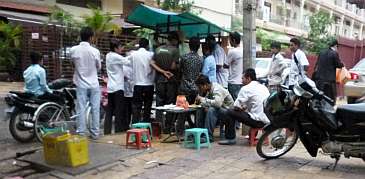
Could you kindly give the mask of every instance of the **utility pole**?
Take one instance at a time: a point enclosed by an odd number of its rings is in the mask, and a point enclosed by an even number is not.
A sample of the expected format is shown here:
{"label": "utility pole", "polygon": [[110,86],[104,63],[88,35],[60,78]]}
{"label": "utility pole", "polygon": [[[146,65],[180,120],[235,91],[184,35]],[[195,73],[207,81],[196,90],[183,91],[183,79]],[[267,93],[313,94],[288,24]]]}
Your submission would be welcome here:
{"label": "utility pole", "polygon": [[244,70],[248,68],[252,68],[253,66],[253,61],[256,57],[256,22],[255,24],[256,16],[256,0],[243,0],[243,62],[244,60],[243,66]]}

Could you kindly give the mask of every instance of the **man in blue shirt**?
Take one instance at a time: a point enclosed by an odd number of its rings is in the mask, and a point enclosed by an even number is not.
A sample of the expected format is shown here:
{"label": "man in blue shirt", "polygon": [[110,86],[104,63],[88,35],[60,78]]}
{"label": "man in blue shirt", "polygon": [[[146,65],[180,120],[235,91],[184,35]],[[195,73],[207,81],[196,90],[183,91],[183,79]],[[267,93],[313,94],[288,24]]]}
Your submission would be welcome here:
{"label": "man in blue shirt", "polygon": [[62,102],[62,101],[59,96],[54,95],[51,89],[48,87],[46,79],[46,72],[44,68],[40,65],[40,63],[42,59],[41,54],[37,52],[31,52],[30,55],[31,62],[32,64],[24,71],[23,76],[25,84],[24,90],[27,94],[28,93],[32,94],[40,99],[43,99],[53,101],[60,103]]}
{"label": "man in blue shirt", "polygon": [[210,82],[215,83],[217,82],[216,73],[216,63],[213,55],[212,54],[213,49],[215,44],[209,43],[211,42],[207,42],[203,44],[203,53],[205,57],[204,61],[203,62],[202,74],[208,77]]}

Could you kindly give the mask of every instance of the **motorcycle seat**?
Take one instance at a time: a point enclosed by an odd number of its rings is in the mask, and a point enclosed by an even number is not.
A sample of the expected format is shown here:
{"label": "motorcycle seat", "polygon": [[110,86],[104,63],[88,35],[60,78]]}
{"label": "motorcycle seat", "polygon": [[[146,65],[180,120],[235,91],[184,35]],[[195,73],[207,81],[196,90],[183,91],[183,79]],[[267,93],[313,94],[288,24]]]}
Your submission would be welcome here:
{"label": "motorcycle seat", "polygon": [[26,103],[29,103],[42,104],[49,101],[41,99],[39,99],[34,95],[33,94],[20,91],[9,91],[9,93],[17,95],[19,99],[20,100]]}
{"label": "motorcycle seat", "polygon": [[9,91],[9,93],[14,94],[15,94],[19,97],[21,98],[28,99],[32,98],[35,96],[33,94],[20,91]]}
{"label": "motorcycle seat", "polygon": [[358,104],[347,104],[339,106],[336,111],[336,118],[342,122],[345,126],[350,127],[356,124],[363,122],[365,122],[365,117],[364,119],[365,113],[365,103],[360,103]]}

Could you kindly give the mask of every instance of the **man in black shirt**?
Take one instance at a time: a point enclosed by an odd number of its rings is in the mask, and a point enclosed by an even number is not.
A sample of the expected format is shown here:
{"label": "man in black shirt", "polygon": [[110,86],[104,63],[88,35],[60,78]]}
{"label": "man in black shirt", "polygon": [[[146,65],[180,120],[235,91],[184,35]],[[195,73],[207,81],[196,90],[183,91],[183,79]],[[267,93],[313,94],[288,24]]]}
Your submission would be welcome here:
{"label": "man in black shirt", "polygon": [[335,40],[330,43],[329,48],[322,51],[319,54],[315,69],[315,78],[316,84],[319,90],[323,91],[325,95],[336,101],[336,95],[337,97],[336,88],[336,68],[341,68],[344,66],[339,57],[337,50],[338,44],[337,40]]}

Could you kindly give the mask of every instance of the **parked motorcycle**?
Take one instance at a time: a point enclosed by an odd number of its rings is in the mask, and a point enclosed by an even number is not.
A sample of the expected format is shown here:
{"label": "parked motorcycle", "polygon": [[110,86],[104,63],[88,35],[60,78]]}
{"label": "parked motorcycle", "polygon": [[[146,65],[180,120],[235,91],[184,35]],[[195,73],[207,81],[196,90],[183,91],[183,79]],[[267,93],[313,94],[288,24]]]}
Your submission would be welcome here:
{"label": "parked motorcycle", "polygon": [[293,148],[299,138],[309,154],[313,157],[317,157],[318,149],[320,149],[325,153],[336,159],[334,169],[342,154],[347,158],[351,157],[360,158],[365,161],[365,103],[340,105],[335,111],[333,101],[316,88],[315,83],[310,79],[306,77],[302,77],[294,88],[290,89],[284,86],[278,91],[271,94],[264,104],[264,109],[266,114],[271,121],[270,124],[264,127],[264,132],[259,139],[256,149],[259,156],[268,159],[272,159],[277,158],[285,154]]}
{"label": "parked motorcycle", "polygon": [[[5,97],[5,101],[9,107],[5,111],[7,115],[10,119],[9,124],[9,128],[10,132],[14,139],[20,142],[29,142],[35,137],[33,116],[35,111],[37,110],[40,105],[46,102],[49,102],[49,100],[45,100],[39,99],[33,95],[28,93],[14,91],[10,91],[8,95]],[[68,86],[72,86],[72,81],[63,79],[58,79],[49,84],[50,89],[57,90],[61,89]],[[67,91],[63,91],[64,96],[67,104],[70,110],[74,109],[74,102],[75,90],[69,90]]]}

